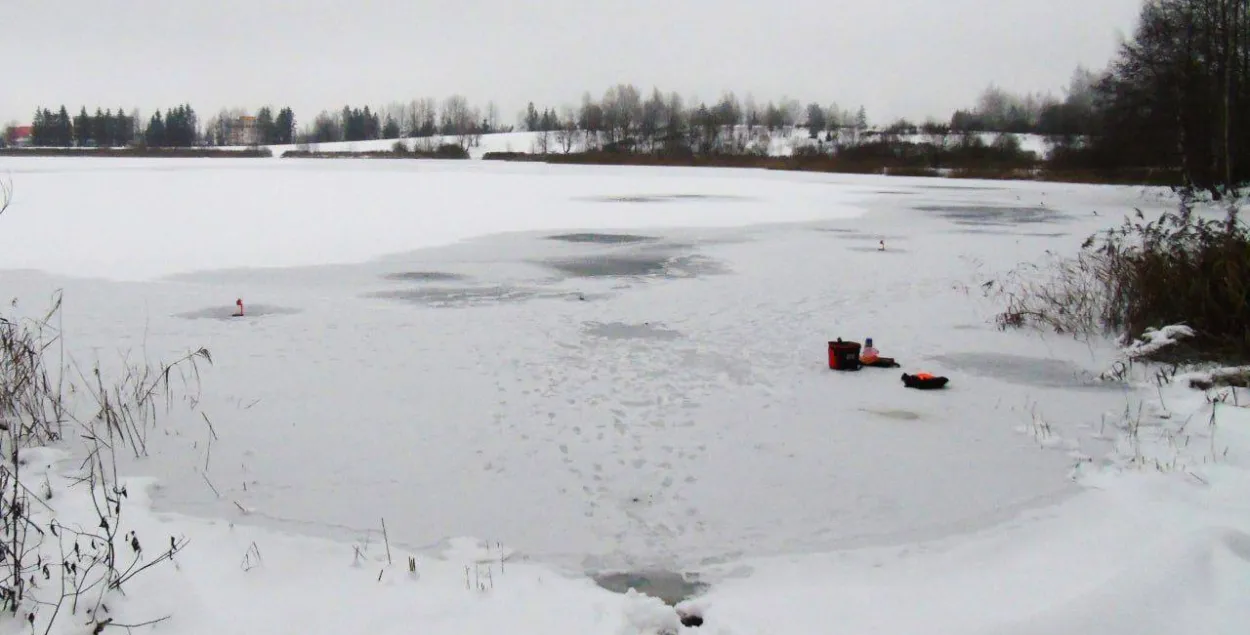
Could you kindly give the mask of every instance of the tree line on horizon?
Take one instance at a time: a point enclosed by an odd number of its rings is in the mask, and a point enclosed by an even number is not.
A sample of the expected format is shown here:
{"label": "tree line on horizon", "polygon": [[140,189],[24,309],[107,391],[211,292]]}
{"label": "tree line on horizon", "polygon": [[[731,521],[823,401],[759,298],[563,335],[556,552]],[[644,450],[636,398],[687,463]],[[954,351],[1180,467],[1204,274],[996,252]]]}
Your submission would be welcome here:
{"label": "tree line on horizon", "polygon": [[[97,108],[94,115],[88,114],[86,107],[82,108],[79,115],[71,117],[65,107],[61,107],[56,113],[45,108],[37,110],[32,120],[32,145],[54,147],[85,146],[93,143],[107,147],[124,147],[133,143],[136,133],[135,120],[133,115],[128,116],[120,107],[115,115],[111,109],[104,111]],[[6,138],[13,136],[11,131],[6,134]]]}
{"label": "tree line on horizon", "polygon": [[[1015,95],[991,84],[969,108],[956,110],[947,121],[928,120],[919,124],[903,119],[870,126],[867,111],[788,99],[762,103],[727,92],[714,102],[688,102],[677,93],[654,89],[646,95],[631,83],[611,86],[597,99],[586,92],[578,105],[540,107],[531,102],[516,118],[520,129],[538,132],[536,151],[688,152],[702,155],[758,152],[760,135],[804,126],[819,152],[837,153],[851,146],[889,142],[901,135],[922,135],[921,143],[944,142],[950,136],[978,132],[1039,134],[1052,142],[1051,163],[1077,169],[1111,170],[1123,167],[1164,168],[1181,171],[1186,184],[1213,191],[1250,179],[1250,76],[1250,0],[1145,0],[1132,38],[1123,43],[1102,72],[1077,68],[1062,98],[1044,94]],[[255,144],[307,143],[454,136],[465,146],[475,145],[480,135],[517,129],[501,123],[498,108],[489,102],[483,111],[458,94],[440,101],[429,97],[377,108],[348,106],[321,112],[298,128],[291,108],[259,110]],[[71,117],[63,106],[56,114],[43,108],[35,113],[34,136],[36,145],[170,146],[232,145],[232,131],[246,111],[223,111],[202,126],[189,104],[155,114],[141,127],[137,111],[108,110]]]}
{"label": "tree line on horizon", "polygon": [[[295,113],[289,108],[282,108],[275,117],[270,107],[261,108],[253,118],[241,111],[224,112],[201,126],[198,114],[188,103],[163,111],[156,111],[144,125],[136,125],[140,120],[137,108],[127,115],[121,107],[117,111],[96,109],[91,115],[85,106],[81,107],[79,114],[71,117],[63,104],[56,113],[46,108],[36,109],[30,128],[31,145],[38,147],[85,147],[118,148],[133,146],[180,148],[209,145],[228,145],[237,130],[245,125],[255,129],[254,145],[287,144],[295,142]],[[8,124],[0,141],[12,143],[17,125]]]}

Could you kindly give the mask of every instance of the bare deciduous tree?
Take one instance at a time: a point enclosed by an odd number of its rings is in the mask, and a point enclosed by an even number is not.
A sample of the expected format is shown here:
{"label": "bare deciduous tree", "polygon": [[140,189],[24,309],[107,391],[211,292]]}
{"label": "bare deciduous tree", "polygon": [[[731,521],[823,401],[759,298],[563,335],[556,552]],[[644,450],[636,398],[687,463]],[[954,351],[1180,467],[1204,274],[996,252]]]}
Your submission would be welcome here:
{"label": "bare deciduous tree", "polygon": [[674,91],[669,94],[664,115],[666,120],[664,134],[666,144],[676,144],[681,137],[687,122],[683,98]]}
{"label": "bare deciduous tree", "polygon": [[629,138],[634,134],[642,113],[642,104],[640,94],[635,86],[622,84],[608,89],[601,103],[603,117],[604,131],[607,135],[609,143],[617,143]]}
{"label": "bare deciduous tree", "polygon": [[744,100],[743,105],[744,124],[746,125],[748,134],[753,134],[757,126],[761,125],[763,119],[763,115],[761,110],[752,94],[748,93]]}
{"label": "bare deciduous tree", "polygon": [[1250,48],[1244,38],[1250,31],[1247,0],[1154,0],[1143,5],[1134,37],[1123,43],[1104,80],[1098,83],[1099,129],[1094,141],[1098,153],[1114,162],[1136,161],[1180,169],[1182,183],[1210,192],[1214,198],[1235,193],[1236,185],[1250,176],[1250,162],[1242,158],[1250,153],[1250,127],[1246,126],[1250,88]]}
{"label": "bare deciduous tree", "polygon": [[587,150],[599,149],[601,141],[601,134],[604,129],[605,121],[603,107],[593,101],[589,93],[583,93],[582,104],[579,114],[579,126],[583,132],[585,146]]}
{"label": "bare deciduous tree", "polygon": [[437,111],[437,102],[432,98],[413,99],[409,104],[407,110],[406,125],[409,137],[428,137],[436,133]]}
{"label": "bare deciduous tree", "polygon": [[485,121],[488,128],[491,132],[497,132],[500,128],[500,124],[499,120],[500,116],[498,107],[494,101],[488,101],[486,108]]}
{"label": "bare deciduous tree", "polygon": [[795,126],[802,116],[802,107],[800,101],[796,99],[787,97],[783,97],[779,105],[779,109],[781,113],[781,119],[783,127],[789,128]]}
{"label": "bare deciduous tree", "polygon": [[573,148],[576,144],[579,130],[576,111],[570,106],[564,106],[561,111],[559,128],[556,132],[556,141],[563,153],[567,154],[571,152]]}
{"label": "bare deciduous tree", "polygon": [[480,114],[476,108],[471,107],[467,99],[461,95],[453,95],[445,100],[443,106],[440,132],[444,135],[454,137],[458,145],[466,151],[480,144]]}

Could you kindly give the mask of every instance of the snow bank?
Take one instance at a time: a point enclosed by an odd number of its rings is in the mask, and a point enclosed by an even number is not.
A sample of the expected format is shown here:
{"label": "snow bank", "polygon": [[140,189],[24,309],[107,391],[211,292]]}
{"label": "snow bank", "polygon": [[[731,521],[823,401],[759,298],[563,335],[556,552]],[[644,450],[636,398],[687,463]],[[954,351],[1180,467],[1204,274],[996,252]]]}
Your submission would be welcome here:
{"label": "snow bank", "polygon": [[[471,539],[453,540],[444,553],[418,554],[377,542],[353,545],[281,534],[221,521],[196,520],[175,515],[151,513],[147,490],[154,485],[149,479],[125,479],[121,534],[133,532],[143,550],[138,556],[124,546],[124,565],[142,566],[161,554],[170,539],[187,539],[189,545],[169,562],[155,565],[124,586],[127,595],[107,594],[100,619],[113,619],[113,628],[160,620],[153,631],[184,635],[230,633],[426,633],[456,635],[516,632],[623,635],[676,632],[677,612],[654,599],[635,594],[619,595],[605,591],[586,578],[570,578],[537,565],[510,562],[497,550]],[[65,475],[74,471],[62,452],[37,449],[27,452],[27,483],[48,483],[49,507],[36,512],[35,520],[81,531],[93,529],[99,520],[85,485],[73,485]],[[34,632],[58,634],[82,633],[91,602],[82,602],[75,613],[66,603],[49,631],[54,613],[50,605],[24,607],[34,611]],[[42,582],[41,600],[54,601],[60,590],[58,568]],[[30,633],[31,625],[0,615],[0,633]],[[44,543],[44,561],[62,562],[56,539]],[[408,571],[408,558],[415,558],[416,573]]]}
{"label": "snow bank", "polygon": [[[1088,491],[1067,503],[1025,514],[998,528],[952,540],[881,549],[738,563],[726,566],[708,596],[696,600],[709,632],[819,632],[824,624],[850,632],[911,633],[1040,633],[1097,632],[1109,635],[1146,633],[1241,633],[1250,614],[1250,486],[1250,409],[1208,403],[1205,395],[1178,382],[1163,389],[1151,415],[1139,426],[1127,421],[1108,468],[1088,470],[1080,479]],[[1206,423],[1215,407],[1214,425]]]}

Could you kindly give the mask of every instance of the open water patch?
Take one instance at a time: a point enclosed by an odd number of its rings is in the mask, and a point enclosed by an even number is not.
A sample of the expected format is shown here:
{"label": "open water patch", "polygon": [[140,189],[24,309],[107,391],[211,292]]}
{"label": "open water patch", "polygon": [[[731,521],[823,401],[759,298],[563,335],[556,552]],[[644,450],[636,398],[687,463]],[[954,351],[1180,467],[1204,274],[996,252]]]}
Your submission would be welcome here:
{"label": "open water patch", "polygon": [[984,377],[998,379],[1014,384],[1045,388],[1081,388],[1124,391],[1123,385],[1099,380],[1096,374],[1068,361],[990,352],[970,352],[939,355],[931,359],[953,369]]}
{"label": "open water patch", "polygon": [[654,241],[658,238],[648,236],[625,234],[595,233],[572,233],[548,236],[547,239],[552,240],[574,243],[602,244],[611,245],[628,244]]}
{"label": "open water patch", "polygon": [[659,599],[669,606],[674,606],[705,592],[710,587],[705,583],[699,581],[697,575],[684,575],[677,572],[657,569],[653,570],[603,573],[591,576],[597,585],[609,591],[623,594],[633,589],[637,592]]}
{"label": "open water patch", "polygon": [[578,295],[574,293],[566,293],[552,292],[529,288],[500,285],[479,287],[422,287],[381,291],[366,294],[366,297],[400,301],[424,306],[440,308],[455,308],[516,303],[545,298],[558,298]]}
{"label": "open water patch", "polygon": [[250,318],[277,315],[288,315],[300,313],[301,309],[265,304],[246,304],[244,316],[234,316],[238,309],[236,305],[231,304],[214,307],[208,307],[197,310],[175,314],[174,317],[186,319],[203,319],[240,320]]}

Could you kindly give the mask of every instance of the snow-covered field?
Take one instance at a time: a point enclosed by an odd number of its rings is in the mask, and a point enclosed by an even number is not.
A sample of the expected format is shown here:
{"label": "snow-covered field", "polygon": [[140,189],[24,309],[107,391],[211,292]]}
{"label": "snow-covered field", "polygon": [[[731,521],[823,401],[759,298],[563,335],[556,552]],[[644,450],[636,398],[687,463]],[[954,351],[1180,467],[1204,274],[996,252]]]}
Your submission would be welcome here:
{"label": "snow-covered field", "polygon": [[[189,537],[178,567],[154,567],[115,609],[130,624],[171,614],[154,632],[429,633],[644,633],[676,629],[676,614],[655,599],[600,590],[588,575],[684,573],[705,587],[681,608],[701,614],[713,633],[1144,633],[1240,633],[1250,615],[1250,418],[1235,404],[1212,406],[1182,382],[1161,387],[1095,381],[1120,352],[1108,343],[996,330],[980,286],[1021,262],[1076,249],[1085,236],[1140,207],[1150,213],[1170,205],[1158,192],[1127,188],[748,171],[439,162],[3,158],[0,163],[15,185],[15,204],[0,220],[0,288],[26,313],[42,312],[53,289],[64,289],[63,331],[75,361],[115,368],[125,354],[169,360],[202,345],[212,351],[197,411],[176,407],[150,440],[151,457],[123,462],[124,472],[151,483],[146,495],[131,492],[129,519],[142,535]],[[826,366],[826,342],[838,337],[874,343],[903,367],[836,374]],[[905,390],[898,375],[924,370],[952,378],[944,392]],[[58,518],[94,522],[71,489],[53,500]],[[59,489],[56,452],[31,453]],[[0,633],[30,631],[0,618]],[[406,555],[417,556],[418,576],[407,572]],[[249,316],[231,318],[238,297]]]}

